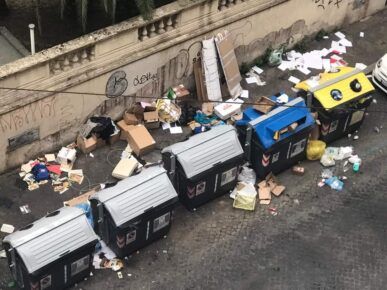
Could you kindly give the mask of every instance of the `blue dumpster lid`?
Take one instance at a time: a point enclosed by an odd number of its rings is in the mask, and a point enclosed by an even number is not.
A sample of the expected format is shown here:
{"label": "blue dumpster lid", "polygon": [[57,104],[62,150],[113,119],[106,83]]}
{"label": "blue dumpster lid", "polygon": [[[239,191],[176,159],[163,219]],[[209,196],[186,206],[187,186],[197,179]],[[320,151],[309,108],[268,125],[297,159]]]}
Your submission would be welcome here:
{"label": "blue dumpster lid", "polygon": [[83,210],[73,207],[63,207],[51,213],[29,225],[5,237],[2,243],[8,243],[15,249],[22,259],[29,273],[32,273],[57,260],[64,255],[72,252],[91,242],[98,240],[98,236],[94,232],[91,225],[88,222]]}
{"label": "blue dumpster lid", "polygon": [[[301,97],[298,97],[289,101],[286,105],[279,105],[268,113],[267,114],[263,114],[250,107],[243,112],[243,119],[237,122],[237,126],[251,126],[258,138],[261,144],[265,149],[269,149],[276,143],[284,139],[297,133],[305,128],[314,124],[314,119],[310,113],[304,101]],[[286,130],[292,123],[296,123],[299,125],[293,130]],[[275,139],[277,133],[279,138]]]}
{"label": "blue dumpster lid", "polygon": [[116,226],[119,226],[139,216],[153,207],[156,207],[164,203],[177,197],[177,194],[164,169],[157,166],[144,169],[140,174],[130,177],[118,182],[115,186],[102,190],[96,193],[90,198],[101,202],[110,214]]}
{"label": "blue dumpster lid", "polygon": [[190,178],[211,168],[216,164],[224,162],[243,154],[243,150],[240,144],[234,127],[230,125],[222,125],[214,127],[208,131],[191,137],[186,141],[177,143],[163,149],[162,153],[168,152],[174,154],[181,165],[187,178]]}

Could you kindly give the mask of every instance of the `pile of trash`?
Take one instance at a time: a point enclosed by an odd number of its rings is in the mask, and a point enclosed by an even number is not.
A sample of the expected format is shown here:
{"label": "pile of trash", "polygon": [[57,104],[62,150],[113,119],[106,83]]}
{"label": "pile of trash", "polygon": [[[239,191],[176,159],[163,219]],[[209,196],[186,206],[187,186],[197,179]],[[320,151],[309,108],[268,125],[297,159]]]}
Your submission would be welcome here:
{"label": "pile of trash", "polygon": [[[61,194],[68,190],[72,183],[82,184],[84,178],[83,169],[78,169],[74,170],[73,167],[76,156],[76,144],[71,144],[66,147],[62,147],[60,151],[56,154],[47,154],[34,160],[31,160],[21,166],[21,170],[19,174],[20,178],[26,183],[26,187],[31,191],[38,189],[42,185],[47,184],[50,180],[54,191]],[[24,210],[28,212],[28,209]]]}
{"label": "pile of trash", "polygon": [[261,181],[256,184],[256,175],[253,169],[249,168],[248,165],[244,165],[238,177],[238,182],[234,190],[230,193],[230,198],[234,199],[233,207],[235,208],[253,211],[255,210],[257,194],[258,195],[259,203],[263,205],[269,205],[272,198],[272,194],[276,197],[280,196],[286,189],[272,173],[268,174],[265,179]]}
{"label": "pile of trash", "polygon": [[[318,182],[318,186],[322,187],[325,185],[331,186],[330,187],[335,190],[340,191],[344,188],[344,182],[348,178],[345,176],[335,176],[333,171],[340,171],[346,173],[352,166],[352,171],[355,173],[359,172],[361,163],[361,159],[358,155],[354,153],[353,147],[349,146],[344,147],[327,147],[324,152],[319,162],[325,167],[329,167],[322,171],[321,177],[322,179]],[[338,170],[334,170],[333,166],[336,166],[338,162],[343,166]]]}

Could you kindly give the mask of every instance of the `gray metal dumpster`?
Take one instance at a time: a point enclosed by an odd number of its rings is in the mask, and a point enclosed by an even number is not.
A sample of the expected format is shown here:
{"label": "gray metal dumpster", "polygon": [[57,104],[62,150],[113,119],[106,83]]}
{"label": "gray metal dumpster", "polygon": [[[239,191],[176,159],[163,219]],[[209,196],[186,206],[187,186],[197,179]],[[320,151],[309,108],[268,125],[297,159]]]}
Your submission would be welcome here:
{"label": "gray metal dumpster", "polygon": [[9,265],[12,275],[20,288],[36,290],[55,289],[64,289],[81,280],[90,274],[93,258],[92,256],[99,237],[95,234],[84,213],[81,209],[73,207],[64,207],[53,212],[25,227],[5,237],[3,241],[3,244],[6,251]]}
{"label": "gray metal dumpster", "polygon": [[90,198],[94,220],[94,227],[96,231],[110,248],[121,258],[126,256],[149,244],[153,241],[162,237],[169,231],[171,224],[171,218],[173,209],[178,200],[177,194],[164,169],[160,167],[151,167],[144,170],[139,174],[120,181],[114,186],[98,192]]}
{"label": "gray metal dumpster", "polygon": [[206,132],[195,135],[191,137],[186,141],[174,144],[162,150],[162,156],[164,164],[164,168],[168,170],[169,176],[177,191],[181,202],[189,209],[195,208],[233,189],[236,185],[239,168],[243,162],[244,152],[240,143],[234,127],[230,125],[219,125]]}

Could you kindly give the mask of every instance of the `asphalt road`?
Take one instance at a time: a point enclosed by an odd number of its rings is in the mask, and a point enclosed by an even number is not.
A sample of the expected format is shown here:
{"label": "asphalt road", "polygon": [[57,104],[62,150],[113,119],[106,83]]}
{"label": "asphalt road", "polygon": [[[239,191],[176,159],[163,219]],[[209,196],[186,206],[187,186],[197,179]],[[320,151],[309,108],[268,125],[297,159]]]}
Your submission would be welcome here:
{"label": "asphalt road", "polygon": [[[344,172],[341,163],[335,167],[335,174],[348,176],[343,191],[338,192],[326,187],[317,187],[323,167],[317,162],[302,162],[307,172],[304,176],[294,176],[288,170],[278,176],[287,189],[283,195],[273,200],[270,206],[276,208],[278,215],[272,215],[267,206],[258,205],[254,213],[232,209],[232,200],[225,196],[203,206],[191,213],[181,206],[176,209],[171,230],[167,237],[134,254],[126,260],[122,280],[111,270],[94,270],[94,276],[77,285],[73,289],[385,289],[387,282],[387,200],[386,196],[387,186],[387,126],[385,122],[387,114],[387,96],[378,91],[374,94],[377,102],[371,105],[365,121],[358,133],[359,140],[344,137],[330,146],[353,146],[362,159],[360,173]],[[17,182],[17,171],[0,176],[0,223],[9,223],[19,227],[61,206],[63,201],[78,193],[81,188],[74,188],[60,196],[52,191],[50,186],[42,186],[40,190],[31,192],[22,190]],[[367,20],[342,29],[354,43],[354,47],[344,56],[352,66],[355,62],[374,63],[387,49],[387,36],[385,32],[387,10]],[[88,178],[87,183],[92,184],[109,180],[112,167],[109,163],[117,162],[119,151],[107,147],[95,152],[95,158],[83,156],[78,157],[77,168],[83,168]],[[264,76],[269,85],[255,89],[255,94],[267,94],[282,90],[289,92],[290,84],[286,81],[289,72],[282,73],[277,69],[265,69]],[[10,278],[5,259],[0,259],[0,289],[6,289]],[[167,132],[158,132],[155,136],[161,147],[174,141]],[[21,215],[18,206],[29,203],[32,212],[27,215]],[[326,47],[329,40],[311,42],[310,49]],[[367,36],[363,39],[357,38],[361,30]],[[148,159],[157,159],[159,155],[155,152]],[[373,130],[376,126],[381,129],[378,134]],[[123,148],[125,144],[117,144],[115,148]]]}

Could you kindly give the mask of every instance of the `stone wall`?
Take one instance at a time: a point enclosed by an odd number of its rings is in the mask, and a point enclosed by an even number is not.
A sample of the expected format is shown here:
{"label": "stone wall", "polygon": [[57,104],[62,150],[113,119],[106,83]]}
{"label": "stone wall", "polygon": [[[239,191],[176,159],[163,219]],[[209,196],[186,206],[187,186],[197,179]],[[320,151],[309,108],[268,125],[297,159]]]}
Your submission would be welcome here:
{"label": "stone wall", "polygon": [[[224,29],[231,31],[239,62],[249,62],[264,52],[268,46],[277,46],[283,43],[294,43],[306,35],[312,34],[323,28],[328,30],[346,23],[356,21],[374,13],[384,7],[385,0],[360,1],[356,0],[341,1],[305,0],[222,0],[194,3],[183,8],[175,2],[157,9],[152,23],[146,23],[139,17],[96,32],[0,67],[0,87],[29,89],[35,91],[11,90],[2,90],[0,101],[0,172],[16,166],[41,152],[46,152],[56,149],[67,142],[74,140],[79,127],[89,115],[95,113],[108,114],[117,119],[126,106],[133,101],[132,97],[156,97],[161,95],[168,86],[183,83],[193,90],[192,64],[201,48],[201,40],[212,36]],[[46,91],[61,91],[56,94]]]}

